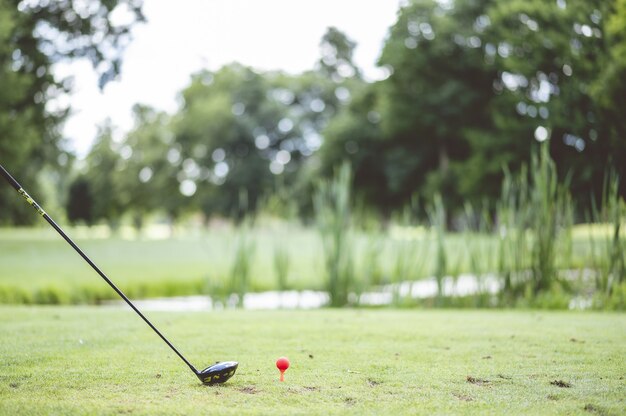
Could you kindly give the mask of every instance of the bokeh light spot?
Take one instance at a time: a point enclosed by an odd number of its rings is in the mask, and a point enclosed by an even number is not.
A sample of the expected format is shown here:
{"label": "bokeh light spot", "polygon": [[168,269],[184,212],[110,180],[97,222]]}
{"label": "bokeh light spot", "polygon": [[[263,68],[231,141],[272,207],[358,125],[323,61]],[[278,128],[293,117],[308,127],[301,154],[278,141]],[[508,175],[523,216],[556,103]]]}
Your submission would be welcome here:
{"label": "bokeh light spot", "polygon": [[549,136],[549,132],[548,129],[543,126],[538,126],[535,130],[534,135],[535,139],[539,142],[543,142],[547,140]]}
{"label": "bokeh light spot", "polygon": [[197,190],[197,186],[195,182],[189,179],[188,179],[181,181],[179,188],[180,193],[185,196],[189,197],[195,194],[196,190]]}

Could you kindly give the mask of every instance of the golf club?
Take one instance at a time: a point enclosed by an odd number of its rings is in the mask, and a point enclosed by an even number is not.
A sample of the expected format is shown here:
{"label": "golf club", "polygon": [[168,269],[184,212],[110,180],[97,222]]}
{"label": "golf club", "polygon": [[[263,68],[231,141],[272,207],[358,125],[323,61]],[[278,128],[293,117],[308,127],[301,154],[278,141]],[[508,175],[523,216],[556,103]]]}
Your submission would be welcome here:
{"label": "golf club", "polygon": [[68,243],[102,278],[146,323],[184,362],[194,373],[200,380],[203,384],[210,385],[219,383],[223,383],[233,376],[238,367],[238,363],[233,361],[219,362],[206,368],[202,371],[198,371],[173,345],[138,309],[127,297],[99,268],[66,234],[41,207],[0,164],[0,173],[17,192],[23,196],[26,200]]}

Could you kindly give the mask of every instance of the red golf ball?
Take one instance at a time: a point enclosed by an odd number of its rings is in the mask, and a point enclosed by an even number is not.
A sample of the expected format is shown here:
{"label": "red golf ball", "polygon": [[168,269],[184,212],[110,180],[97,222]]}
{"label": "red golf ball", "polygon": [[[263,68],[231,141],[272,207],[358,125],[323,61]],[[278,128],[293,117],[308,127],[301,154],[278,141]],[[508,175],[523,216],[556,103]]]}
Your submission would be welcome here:
{"label": "red golf ball", "polygon": [[280,373],[280,382],[284,382],[284,372],[288,369],[290,364],[288,358],[286,357],[280,357],[276,362],[276,367],[279,369]]}
{"label": "red golf ball", "polygon": [[288,369],[290,364],[289,361],[287,357],[280,357],[276,362],[276,367],[282,372]]}

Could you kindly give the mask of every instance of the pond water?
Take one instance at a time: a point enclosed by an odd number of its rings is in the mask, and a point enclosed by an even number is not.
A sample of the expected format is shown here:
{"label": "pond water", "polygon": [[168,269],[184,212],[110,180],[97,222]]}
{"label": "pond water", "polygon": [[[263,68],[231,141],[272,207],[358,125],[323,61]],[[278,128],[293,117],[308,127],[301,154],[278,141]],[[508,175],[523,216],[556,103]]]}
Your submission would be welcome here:
{"label": "pond water", "polygon": [[[287,309],[310,309],[319,308],[328,303],[329,297],[327,293],[322,291],[269,291],[256,293],[248,293],[244,295],[243,308],[250,310]],[[360,295],[360,305],[382,306],[391,304],[395,295],[417,299],[434,297],[437,293],[437,283],[434,277],[418,281],[407,281],[396,284],[385,285],[377,291],[366,292]],[[147,311],[199,311],[216,310],[235,307],[239,300],[237,295],[233,295],[225,302],[214,302],[207,296],[197,296],[192,296],[148,299],[133,301],[139,309]],[[480,279],[472,275],[462,275],[456,278],[448,277],[443,279],[442,287],[444,296],[465,296],[480,292],[493,294],[498,292],[500,285],[498,279],[494,276],[485,276]],[[123,301],[109,301],[104,304],[111,307],[127,307]],[[352,294],[353,299],[357,296]]]}

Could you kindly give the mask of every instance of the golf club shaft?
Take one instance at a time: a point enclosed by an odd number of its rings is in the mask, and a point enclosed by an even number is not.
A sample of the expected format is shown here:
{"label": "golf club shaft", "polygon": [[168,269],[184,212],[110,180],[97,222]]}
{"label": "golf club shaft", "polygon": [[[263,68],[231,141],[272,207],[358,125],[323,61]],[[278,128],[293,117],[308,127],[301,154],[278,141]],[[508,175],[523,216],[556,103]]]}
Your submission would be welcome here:
{"label": "golf club shaft", "polygon": [[104,273],[72,240],[40,206],[37,202],[35,202],[14,178],[0,164],[0,173],[18,193],[20,193],[27,201],[68,243],[100,276],[147,324],[189,367],[196,375],[198,372],[195,368],[138,309],[127,297]]}

